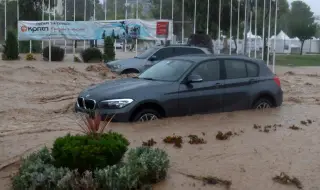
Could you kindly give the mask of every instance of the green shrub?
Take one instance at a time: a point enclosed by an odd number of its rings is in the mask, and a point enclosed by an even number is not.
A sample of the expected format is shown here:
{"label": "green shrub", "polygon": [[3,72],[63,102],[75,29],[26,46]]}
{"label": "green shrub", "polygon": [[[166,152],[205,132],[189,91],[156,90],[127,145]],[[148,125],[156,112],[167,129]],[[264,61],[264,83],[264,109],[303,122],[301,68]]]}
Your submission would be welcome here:
{"label": "green shrub", "polygon": [[105,62],[107,62],[115,60],[115,54],[114,39],[111,37],[109,36],[104,39],[104,53],[103,57]]}
{"label": "green shrub", "polygon": [[32,53],[28,53],[25,57],[25,60],[29,61],[33,61],[37,59],[35,57]]}
{"label": "green shrub", "polygon": [[[63,61],[64,57],[65,54],[64,49],[61,48],[56,46],[51,46],[51,61]],[[43,49],[43,56],[45,60],[49,60],[49,46],[48,46]]]}
{"label": "green shrub", "polygon": [[64,190],[95,190],[97,186],[95,179],[93,177],[92,172],[88,171],[84,172],[82,176],[78,171],[74,171],[72,172],[68,172],[62,179],[61,178],[57,184],[57,188],[55,189]]}
{"label": "green shrub", "polygon": [[97,168],[103,168],[107,166],[116,164],[120,161],[127,150],[129,144],[128,140],[124,138],[121,134],[110,132],[97,137],[90,135],[78,135],[74,136],[68,135],[56,139],[53,145],[52,151],[52,155],[55,160],[55,167],[67,167],[70,169],[78,169],[79,172],[82,173],[87,170],[93,171]]}
{"label": "green shrub", "polygon": [[[130,150],[126,162],[119,162],[115,165],[109,165],[101,169],[97,169],[89,171],[80,172],[76,169],[71,171],[67,168],[56,167],[52,164],[56,162],[46,147],[37,152],[32,154],[22,161],[22,165],[17,175],[13,179],[13,190],[24,190],[28,189],[33,190],[39,189],[40,190],[70,190],[93,189],[117,189],[121,190],[144,189],[150,189],[152,183],[158,182],[166,177],[167,172],[169,165],[168,155],[163,150],[146,147],[141,147]],[[79,138],[78,138],[79,142],[73,144],[69,143],[65,144],[64,148],[70,153],[70,148],[75,144],[75,152],[81,152],[76,147],[84,140]],[[108,133],[107,135],[115,141],[126,141],[121,135],[114,133]],[[115,150],[116,143],[109,141],[102,142],[111,149]],[[82,137],[84,136],[72,136],[68,135],[59,139],[62,140],[68,138],[75,142],[76,137]],[[104,157],[100,155],[95,161],[102,161],[99,159],[104,159],[108,160],[109,157]],[[85,138],[88,142],[97,140],[95,139]],[[85,146],[83,150],[92,148],[93,147]],[[92,160],[90,160],[90,163],[96,163]],[[75,159],[73,160],[76,162],[79,160]],[[99,144],[97,148],[101,148]],[[86,153],[89,151],[82,151]],[[117,151],[114,151],[115,155]],[[94,144],[93,142],[89,144]]]}
{"label": "green shrub", "polygon": [[13,179],[12,185],[14,190],[35,189],[55,189],[59,180],[60,180],[70,171],[65,168],[56,168],[52,165],[53,159],[50,154],[49,150],[46,148],[44,148],[38,152],[32,154],[22,161],[22,164],[17,175]]}
{"label": "green shrub", "polygon": [[102,60],[102,52],[97,48],[89,48],[85,49],[85,50],[81,52],[81,55],[83,62],[87,63],[90,62],[101,62]]}
{"label": "green shrub", "polygon": [[19,59],[18,44],[18,42],[16,34],[12,31],[9,30],[7,33],[7,38],[4,45],[2,46],[4,47],[3,54],[2,58],[5,60],[15,60]]}
{"label": "green shrub", "polygon": [[141,173],[140,172],[139,180],[141,184],[149,184],[156,183],[166,178],[168,167],[169,169],[169,161],[168,154],[164,151],[158,148],[154,149],[149,147],[137,147],[139,148],[131,149],[128,154],[127,163],[129,166],[132,165],[135,167],[139,168],[143,171],[146,171]]}
{"label": "green shrub", "polygon": [[82,62],[80,58],[76,56],[74,56],[74,62],[81,63]]}
{"label": "green shrub", "polygon": [[96,170],[94,173],[96,184],[98,184],[98,189],[118,189],[125,190],[138,189],[139,183],[139,175],[140,173],[137,167],[132,167],[127,164],[123,164],[125,165],[118,165],[108,166],[104,169]]}

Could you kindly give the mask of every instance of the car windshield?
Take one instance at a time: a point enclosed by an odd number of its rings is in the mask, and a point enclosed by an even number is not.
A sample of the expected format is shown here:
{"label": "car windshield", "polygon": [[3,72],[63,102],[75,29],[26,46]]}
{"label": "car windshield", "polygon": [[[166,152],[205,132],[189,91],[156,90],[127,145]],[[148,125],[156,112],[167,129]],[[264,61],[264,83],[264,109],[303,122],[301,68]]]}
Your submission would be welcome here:
{"label": "car windshield", "polygon": [[149,57],[155,53],[159,48],[158,48],[152,47],[154,48],[151,48],[136,56],[135,58],[141,59],[145,59]]}
{"label": "car windshield", "polygon": [[151,67],[141,74],[138,78],[142,79],[153,80],[166,81],[171,82],[176,81],[191,67],[192,63],[193,62],[182,60],[163,60]]}

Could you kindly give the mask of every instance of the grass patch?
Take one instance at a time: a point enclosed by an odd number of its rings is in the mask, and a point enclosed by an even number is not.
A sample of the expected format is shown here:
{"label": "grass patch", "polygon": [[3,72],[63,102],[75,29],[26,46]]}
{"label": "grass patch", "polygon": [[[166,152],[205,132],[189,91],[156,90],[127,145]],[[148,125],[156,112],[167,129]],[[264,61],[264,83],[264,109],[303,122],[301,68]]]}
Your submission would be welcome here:
{"label": "grass patch", "polygon": [[276,65],[287,66],[320,66],[320,55],[276,55]]}

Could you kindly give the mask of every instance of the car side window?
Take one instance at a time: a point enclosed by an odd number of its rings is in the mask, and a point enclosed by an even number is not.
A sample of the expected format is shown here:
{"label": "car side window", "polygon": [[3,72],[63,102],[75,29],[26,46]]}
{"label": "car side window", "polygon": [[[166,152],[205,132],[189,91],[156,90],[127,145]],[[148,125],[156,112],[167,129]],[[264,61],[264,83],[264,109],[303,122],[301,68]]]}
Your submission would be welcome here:
{"label": "car side window", "polygon": [[209,61],[202,63],[195,68],[192,72],[192,74],[196,75],[200,75],[202,77],[203,81],[213,81],[220,80],[220,65],[218,60],[211,60],[213,61]]}
{"label": "car side window", "polygon": [[257,64],[249,62],[246,62],[248,77],[257,77],[259,73],[259,66]]}
{"label": "car side window", "polygon": [[163,48],[159,50],[153,55],[156,56],[157,60],[162,60],[173,56],[173,48]]}
{"label": "car side window", "polygon": [[245,78],[247,77],[247,73],[246,66],[245,62],[241,60],[225,60],[224,62],[226,70],[226,79],[230,79]]}

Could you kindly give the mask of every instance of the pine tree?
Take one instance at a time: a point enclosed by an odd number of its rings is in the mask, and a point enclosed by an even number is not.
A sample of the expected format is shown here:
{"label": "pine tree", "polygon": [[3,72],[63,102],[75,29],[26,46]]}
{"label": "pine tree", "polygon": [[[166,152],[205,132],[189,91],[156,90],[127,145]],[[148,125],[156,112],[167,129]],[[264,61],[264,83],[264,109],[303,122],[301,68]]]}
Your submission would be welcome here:
{"label": "pine tree", "polygon": [[113,61],[115,58],[114,38],[113,38],[109,36],[107,36],[104,40],[104,61],[106,62]]}
{"label": "pine tree", "polygon": [[14,32],[12,31],[8,31],[7,34],[7,40],[5,42],[4,48],[3,55],[2,59],[5,60],[15,60],[19,59],[18,42],[17,38]]}

